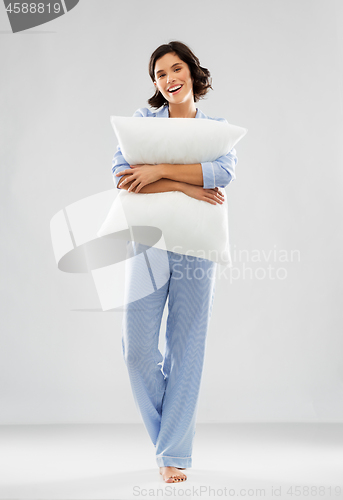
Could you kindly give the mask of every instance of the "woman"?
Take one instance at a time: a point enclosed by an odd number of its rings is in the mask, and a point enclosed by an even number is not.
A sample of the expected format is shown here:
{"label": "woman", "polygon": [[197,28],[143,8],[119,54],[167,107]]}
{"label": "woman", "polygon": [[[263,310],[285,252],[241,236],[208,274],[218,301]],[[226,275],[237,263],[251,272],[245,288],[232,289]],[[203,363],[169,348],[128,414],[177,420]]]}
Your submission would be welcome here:
{"label": "woman", "polygon": [[[169,483],[187,480],[187,475],[180,471],[192,466],[192,451],[207,332],[214,299],[216,262],[184,255],[151,247],[149,255],[159,263],[164,255],[168,264],[168,276],[164,285],[136,300],[134,291],[145,286],[144,280],[147,275],[146,259],[130,259],[130,268],[126,285],[129,301],[123,317],[122,341],[123,353],[128,370],[134,398],[156,450],[156,460],[164,481]],[[181,165],[160,164],[156,165],[128,165],[119,147],[114,157],[112,170],[117,187],[136,193],[157,193],[171,191],[181,191],[186,195],[212,204],[223,203],[224,197],[219,188],[227,186],[235,177],[234,171],[237,161],[235,149],[213,162]],[[156,88],[154,96],[147,101],[151,106],[160,110],[153,113],[147,108],[138,109],[133,116],[211,119],[195,107],[195,102],[204,97],[211,86],[210,71],[200,66],[199,60],[184,43],[173,41],[157,48],[150,57],[149,74]],[[160,324],[168,296],[168,315],[164,359],[158,348]],[[147,246],[132,242],[133,255],[146,254]],[[201,279],[194,279],[197,268],[203,271]]]}

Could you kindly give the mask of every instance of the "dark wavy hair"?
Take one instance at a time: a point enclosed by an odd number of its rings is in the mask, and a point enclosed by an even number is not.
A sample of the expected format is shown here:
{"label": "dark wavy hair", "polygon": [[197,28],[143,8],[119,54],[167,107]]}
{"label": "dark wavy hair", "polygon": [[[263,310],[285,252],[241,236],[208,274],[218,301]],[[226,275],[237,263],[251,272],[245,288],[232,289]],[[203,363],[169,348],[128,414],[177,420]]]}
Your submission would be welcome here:
{"label": "dark wavy hair", "polygon": [[[168,53],[176,53],[180,59],[188,64],[193,81],[193,86],[194,102],[197,102],[205,96],[210,88],[213,90],[212,85],[212,78],[208,69],[200,66],[200,61],[190,49],[187,45],[179,41],[172,41],[167,44],[160,45],[151,55],[149,63],[149,74],[153,82],[155,81],[155,75],[154,73],[156,61]],[[152,108],[158,108],[169,103],[156,87],[155,93],[147,102]]]}

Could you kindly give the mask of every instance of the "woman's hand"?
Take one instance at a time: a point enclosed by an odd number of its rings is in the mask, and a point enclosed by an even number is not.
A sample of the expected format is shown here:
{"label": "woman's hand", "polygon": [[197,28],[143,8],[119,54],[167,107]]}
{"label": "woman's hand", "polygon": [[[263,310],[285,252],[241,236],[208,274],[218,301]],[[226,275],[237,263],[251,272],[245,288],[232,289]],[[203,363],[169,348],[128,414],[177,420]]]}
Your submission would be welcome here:
{"label": "woman's hand", "polygon": [[201,186],[191,185],[193,184],[182,183],[182,192],[187,195],[196,199],[208,202],[215,205],[218,203],[222,204],[225,200],[224,196],[218,187],[211,189],[206,189]]}
{"label": "woman's hand", "polygon": [[155,165],[151,164],[140,164],[138,165],[130,165],[131,168],[122,171],[116,174],[116,176],[129,174],[127,175],[129,176],[120,183],[120,188],[127,182],[132,182],[131,186],[129,187],[127,191],[132,191],[138,193],[142,187],[146,185],[157,181],[162,179],[162,174],[161,169],[159,164]]}

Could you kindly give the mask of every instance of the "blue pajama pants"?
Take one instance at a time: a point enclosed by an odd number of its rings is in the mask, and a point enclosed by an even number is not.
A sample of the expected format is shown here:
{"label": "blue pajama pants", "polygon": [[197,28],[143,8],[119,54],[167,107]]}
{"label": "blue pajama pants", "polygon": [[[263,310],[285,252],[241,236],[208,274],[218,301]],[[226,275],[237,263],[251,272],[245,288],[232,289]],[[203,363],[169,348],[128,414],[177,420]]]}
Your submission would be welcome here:
{"label": "blue pajama pants", "polygon": [[[128,371],[134,399],[156,451],[157,466],[191,467],[193,440],[195,432],[199,393],[203,367],[207,333],[212,310],[215,288],[215,276],[217,263],[206,259],[201,259],[147,246],[136,242],[127,242],[128,258],[126,262],[125,294],[126,300],[122,329],[122,345],[123,355]],[[165,352],[164,358],[158,348],[161,319],[168,296],[168,315],[166,329]]]}

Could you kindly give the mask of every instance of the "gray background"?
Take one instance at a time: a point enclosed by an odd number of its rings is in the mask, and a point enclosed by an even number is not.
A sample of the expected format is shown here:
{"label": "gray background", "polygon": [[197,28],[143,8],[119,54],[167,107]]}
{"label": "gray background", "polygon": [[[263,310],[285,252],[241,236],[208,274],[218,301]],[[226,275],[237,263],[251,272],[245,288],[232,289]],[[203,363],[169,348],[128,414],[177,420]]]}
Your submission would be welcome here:
{"label": "gray background", "polygon": [[[237,146],[237,180],[228,187],[231,249],[239,279],[230,280],[230,274],[218,277],[212,319],[210,325],[198,417],[199,422],[343,421],[342,312],[342,229],[342,43],[343,3],[338,1],[300,0],[215,0],[200,6],[199,2],[174,0],[171,4],[152,1],[81,0],[74,10],[50,23],[13,35],[4,8],[0,5],[1,207],[1,279],[0,424],[142,422],[132,399],[128,376],[121,352],[121,313],[83,312],[101,307],[90,275],[64,274],[57,269],[52,249],[49,224],[54,214],[71,203],[112,188],[111,161],[117,143],[109,121],[110,115],[131,116],[136,109],[145,106],[154,89],[147,70],[150,54],[159,45],[174,39],[187,43],[212,74],[214,91],[196,105],[209,116],[225,117],[229,122],[250,129],[246,137]],[[250,262],[253,253],[273,250],[300,251],[300,261],[284,262],[272,258],[268,261]],[[286,269],[286,279],[262,278],[268,266]],[[243,277],[244,265],[253,269],[253,277]],[[248,251],[244,259],[234,258],[240,250]]]}

